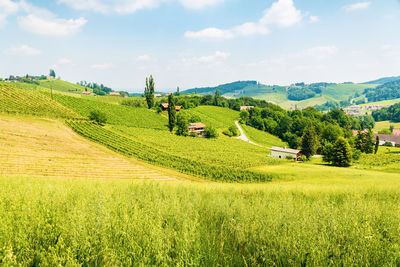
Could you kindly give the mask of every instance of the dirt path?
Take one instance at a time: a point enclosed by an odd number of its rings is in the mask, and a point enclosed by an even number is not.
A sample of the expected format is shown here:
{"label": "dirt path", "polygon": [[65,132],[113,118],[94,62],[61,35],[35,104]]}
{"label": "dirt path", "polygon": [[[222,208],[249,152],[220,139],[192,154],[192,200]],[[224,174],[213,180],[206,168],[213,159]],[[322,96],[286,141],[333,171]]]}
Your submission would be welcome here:
{"label": "dirt path", "polygon": [[235,124],[239,130],[241,135],[237,137],[234,138],[239,139],[249,143],[257,146],[262,147],[262,146],[253,142],[249,139],[248,139],[243,130],[240,126],[238,121],[235,121]]}

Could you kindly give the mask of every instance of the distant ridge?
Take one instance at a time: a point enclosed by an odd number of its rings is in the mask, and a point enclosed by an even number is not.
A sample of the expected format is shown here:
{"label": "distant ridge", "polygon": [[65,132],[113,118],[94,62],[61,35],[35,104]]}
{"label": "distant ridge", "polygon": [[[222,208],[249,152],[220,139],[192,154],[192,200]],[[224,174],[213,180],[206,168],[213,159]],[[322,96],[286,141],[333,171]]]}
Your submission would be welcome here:
{"label": "distant ridge", "polygon": [[364,84],[384,84],[386,83],[395,81],[400,80],[400,76],[395,76],[391,77],[386,77],[371,81],[363,83]]}
{"label": "distant ridge", "polygon": [[186,90],[181,93],[186,94],[191,94],[195,93],[203,95],[210,94],[214,94],[215,90],[218,89],[221,95],[223,95],[229,93],[233,93],[233,92],[242,90],[250,86],[251,87],[257,86],[257,81],[237,81],[235,82],[229,83],[213,87],[208,87],[194,88]]}

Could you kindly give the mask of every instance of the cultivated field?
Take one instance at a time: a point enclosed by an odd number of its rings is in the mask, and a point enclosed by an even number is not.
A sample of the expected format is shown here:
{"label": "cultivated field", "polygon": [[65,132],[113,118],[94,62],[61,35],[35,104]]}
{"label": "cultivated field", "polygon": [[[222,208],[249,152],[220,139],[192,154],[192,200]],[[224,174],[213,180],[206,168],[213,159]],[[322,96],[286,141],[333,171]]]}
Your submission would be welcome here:
{"label": "cultivated field", "polygon": [[0,170],[0,176],[13,176],[79,178],[105,178],[128,179],[164,179],[168,180],[189,179],[186,176],[172,171],[159,168],[138,161],[134,159],[124,157],[105,148],[80,137],[60,122],[52,120],[28,117],[4,116],[0,117],[0,157],[1,161]]}

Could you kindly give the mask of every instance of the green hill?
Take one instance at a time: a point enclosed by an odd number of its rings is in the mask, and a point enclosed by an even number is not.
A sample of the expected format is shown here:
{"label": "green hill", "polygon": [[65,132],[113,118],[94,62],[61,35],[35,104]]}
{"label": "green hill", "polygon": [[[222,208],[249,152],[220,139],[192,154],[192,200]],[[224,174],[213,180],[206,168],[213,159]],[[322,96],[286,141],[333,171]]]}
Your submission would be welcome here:
{"label": "green hill", "polygon": [[[85,87],[81,86],[82,85],[74,84],[66,81],[55,79],[51,79],[53,80],[42,80],[38,82],[40,82],[40,86],[51,89],[63,92],[73,93],[80,94],[84,91],[85,91]],[[92,89],[88,88],[86,90],[92,92]]]}
{"label": "green hill", "polygon": [[366,84],[384,84],[389,82],[393,82],[399,80],[400,80],[400,76],[396,76],[392,77],[386,77],[371,81],[363,83]]}
{"label": "green hill", "polygon": [[81,118],[81,116],[67,108],[51,98],[50,96],[40,93],[39,90],[35,90],[36,87],[30,85],[26,85],[26,89],[17,88],[13,83],[4,83],[0,82],[0,112],[15,114],[24,114],[55,118]]}

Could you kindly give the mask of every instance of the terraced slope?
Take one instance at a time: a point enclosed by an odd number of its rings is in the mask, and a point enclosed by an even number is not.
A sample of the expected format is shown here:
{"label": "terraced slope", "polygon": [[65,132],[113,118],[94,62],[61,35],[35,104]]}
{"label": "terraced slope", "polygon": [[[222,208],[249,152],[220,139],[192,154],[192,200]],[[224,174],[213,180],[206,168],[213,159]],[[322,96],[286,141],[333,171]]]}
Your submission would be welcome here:
{"label": "terraced slope", "polygon": [[74,112],[57,102],[51,99],[51,97],[34,90],[25,89],[17,88],[12,84],[0,83],[0,112],[6,113],[19,114],[25,114],[32,115],[55,118],[81,118],[81,116]]}
{"label": "terraced slope", "polygon": [[148,165],[133,159],[129,159],[107,149],[100,145],[91,142],[77,135],[60,122],[36,118],[24,118],[20,116],[3,116],[0,116],[0,175],[5,176],[19,176],[85,178],[106,178],[129,179],[155,179],[180,180],[189,178],[189,177],[172,171]]}

